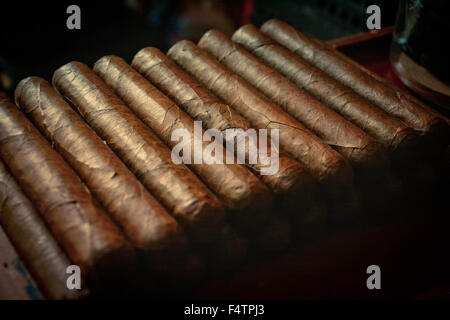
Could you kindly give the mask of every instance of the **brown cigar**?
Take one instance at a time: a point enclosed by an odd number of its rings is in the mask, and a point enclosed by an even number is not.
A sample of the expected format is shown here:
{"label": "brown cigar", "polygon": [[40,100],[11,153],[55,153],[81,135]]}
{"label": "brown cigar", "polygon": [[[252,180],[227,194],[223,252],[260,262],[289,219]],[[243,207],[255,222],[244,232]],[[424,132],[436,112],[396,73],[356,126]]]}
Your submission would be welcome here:
{"label": "brown cigar", "polygon": [[378,166],[386,165],[388,161],[387,156],[381,146],[359,128],[330,109],[274,70],[269,67],[218,30],[209,30],[199,41],[198,46],[212,54],[223,64],[231,70],[245,79],[271,99],[345,157],[353,163],[361,165]]}
{"label": "brown cigar", "polygon": [[46,80],[36,77],[32,77],[22,80],[15,89],[15,100],[20,109],[24,112],[42,133],[80,176],[84,182],[136,247],[143,250],[166,250],[183,242],[183,233],[177,222],[167,212],[147,191],[131,172],[71,107],[64,100]]}
{"label": "brown cigar", "polygon": [[346,161],[341,156],[284,111],[265,97],[246,81],[232,73],[222,65],[212,56],[189,41],[180,41],[169,50],[168,55],[215,94],[244,116],[256,129],[279,129],[279,139],[281,148],[287,152],[297,160],[303,163],[313,176],[320,181],[339,181],[339,183],[352,183],[352,172]]}
{"label": "brown cigar", "polygon": [[408,148],[415,134],[412,130],[399,120],[390,116],[385,112],[369,102],[344,85],[330,77],[298,56],[278,44],[265,35],[252,25],[245,25],[234,33],[232,39],[241,45],[270,66],[285,76],[297,85],[352,122],[357,125],[388,148],[392,150]]}
{"label": "brown cigar", "polygon": [[430,132],[441,132],[446,129],[448,135],[449,126],[442,121],[443,116],[414,97],[410,94],[396,87],[384,79],[369,71],[343,54],[318,41],[314,41],[286,23],[276,19],[271,19],[262,25],[261,30],[265,33],[284,46],[297,54],[335,79],[355,90],[359,94],[390,114],[397,117],[413,128],[425,133]]}
{"label": "brown cigar", "polygon": [[[216,141],[203,142],[204,136],[208,134],[204,132],[201,126],[197,124],[169,98],[151,84],[141,75],[122,59],[115,56],[105,56],[95,63],[94,70],[137,115],[145,123],[172,149],[179,143],[178,139],[172,139],[175,130],[186,130],[190,137],[188,148],[191,152],[188,165],[225,204],[229,209],[236,210],[254,210],[256,214],[261,215],[268,214],[270,207],[270,196],[265,185],[243,166],[239,164],[224,164],[226,157],[225,150],[222,145]],[[214,143],[214,153],[223,155],[221,163],[215,163],[212,155],[206,148]],[[199,148],[195,148],[194,136],[198,137]]]}
{"label": "brown cigar", "polygon": [[158,137],[128,109],[125,105],[89,67],[79,62],[71,62],[57,69],[53,76],[53,83],[57,90],[73,104],[85,120],[122,160],[141,181],[155,197],[163,203],[173,215],[177,219],[185,226],[195,226],[205,234],[212,235],[223,227],[224,221],[224,210],[219,201],[197,177],[185,165],[177,165],[172,162],[170,151]]}
{"label": "brown cigar", "polygon": [[[196,121],[201,121],[206,129],[218,129],[227,141],[227,129],[241,129],[245,131],[250,128],[250,124],[233,109],[223,103],[205,87],[185,72],[174,62],[156,48],[148,47],[138,52],[133,60],[132,66],[171,98],[188,114]],[[266,183],[275,194],[298,193],[305,189],[311,188],[311,178],[298,162],[282,153],[279,156],[279,169],[274,175],[261,175],[261,163],[252,164],[246,163],[261,180]],[[244,156],[249,159],[249,149],[247,143]],[[271,154],[269,143],[267,153]]]}
{"label": "brown cigar", "polygon": [[32,204],[22,191],[0,159],[0,205],[2,209],[0,211],[0,224],[5,231],[28,270],[35,281],[44,297],[48,299],[78,299],[87,295],[88,289],[78,290],[69,290],[66,285],[67,275],[66,271],[68,266],[72,264],[69,260],[47,228]]}
{"label": "brown cigar", "polygon": [[81,272],[94,286],[107,284],[104,280],[120,274],[125,270],[131,269],[134,262],[134,251],[121,232],[109,218],[105,212],[95,203],[91,195],[75,173],[62,158],[10,100],[5,94],[0,92],[0,155],[3,160],[27,196],[34,204],[56,239],[65,250],[71,261],[81,268]]}

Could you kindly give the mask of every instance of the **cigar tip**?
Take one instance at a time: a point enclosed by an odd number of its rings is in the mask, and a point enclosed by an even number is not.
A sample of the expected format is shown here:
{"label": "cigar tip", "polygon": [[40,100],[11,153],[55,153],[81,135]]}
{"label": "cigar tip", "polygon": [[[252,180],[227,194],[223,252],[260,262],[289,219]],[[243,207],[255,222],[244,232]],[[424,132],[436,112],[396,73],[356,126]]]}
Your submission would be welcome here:
{"label": "cigar tip", "polygon": [[175,51],[180,51],[178,50],[185,51],[186,51],[186,47],[195,48],[195,44],[192,41],[188,40],[181,40],[177,42],[167,51],[167,55],[169,56]]}
{"label": "cigar tip", "polygon": [[131,62],[131,66],[135,69],[141,72],[157,63],[162,62],[167,57],[158,48],[152,47],[145,47],[138,51],[134,56]]}
{"label": "cigar tip", "polygon": [[113,55],[106,55],[104,56],[103,56],[97,60],[94,64],[94,69],[96,65],[113,60],[121,59],[120,57]]}
{"label": "cigar tip", "polygon": [[14,93],[14,100],[17,106],[20,108],[20,99],[22,95],[22,93],[24,89],[28,84],[33,82],[34,79],[38,80],[38,77],[30,76],[21,80],[16,86]]}
{"label": "cigar tip", "polygon": [[233,37],[237,34],[239,34],[245,32],[249,30],[253,30],[257,29],[254,25],[250,24],[247,24],[243,25],[234,32],[232,38],[233,40]]}
{"label": "cigar tip", "polygon": [[198,42],[198,44],[201,48],[201,42],[202,44],[205,40],[206,42],[208,38],[213,37],[223,37],[224,35],[222,32],[216,29],[211,29],[206,32],[205,32]]}
{"label": "cigar tip", "polygon": [[84,69],[89,68],[88,66],[81,62],[77,61],[71,61],[61,66],[57,69],[54,72],[52,78],[52,83],[55,87],[55,85],[60,78],[64,75],[68,73],[70,73],[75,69]]}
{"label": "cigar tip", "polygon": [[265,28],[269,27],[274,24],[278,24],[282,23],[282,21],[278,19],[274,18],[267,20],[266,22],[261,25],[260,29],[264,31]]}
{"label": "cigar tip", "polygon": [[389,167],[389,159],[388,150],[381,144],[372,139],[370,139],[364,148],[353,148],[348,158],[351,162],[357,165],[362,167],[381,168],[385,168]]}
{"label": "cigar tip", "polygon": [[226,214],[224,209],[219,200],[214,197],[208,201],[195,201],[186,206],[181,207],[174,210],[174,215],[183,220],[181,222],[183,226],[185,226],[189,233],[196,233],[196,238],[202,235],[214,233],[223,228],[225,224],[225,218]]}
{"label": "cigar tip", "polygon": [[26,111],[23,105],[23,101],[22,100],[26,94],[23,90],[31,90],[33,91],[28,91],[31,95],[35,96],[40,94],[40,90],[41,86],[50,86],[50,84],[44,79],[40,77],[36,76],[30,76],[21,80],[17,85],[14,92],[14,99],[15,103],[19,109]]}

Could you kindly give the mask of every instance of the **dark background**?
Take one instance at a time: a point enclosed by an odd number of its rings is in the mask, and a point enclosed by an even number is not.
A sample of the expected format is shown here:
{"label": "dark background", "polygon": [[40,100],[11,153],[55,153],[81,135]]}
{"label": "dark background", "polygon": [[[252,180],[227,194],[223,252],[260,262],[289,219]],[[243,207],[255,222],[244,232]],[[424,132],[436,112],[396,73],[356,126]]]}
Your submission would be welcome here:
{"label": "dark background", "polygon": [[[247,23],[252,23],[258,26],[268,19],[276,17],[286,21],[309,35],[326,40],[366,31],[365,21],[368,15],[364,12],[369,4],[378,4],[382,10],[382,26],[393,25],[398,1],[334,0],[305,0],[301,1],[287,0],[231,0],[227,1],[209,0],[134,0],[98,1],[61,0],[63,1],[2,1],[0,23],[0,89],[11,94],[16,84],[22,79],[28,76],[40,76],[50,80],[54,70],[70,61],[77,60],[91,65],[103,55],[114,54],[130,61],[135,53],[145,46],[155,46],[165,51],[175,42],[181,39],[198,40],[204,32],[212,28],[218,28],[230,35],[238,27]],[[66,8],[72,4],[80,5],[81,12],[81,30],[68,30],[66,26],[67,17]]]}

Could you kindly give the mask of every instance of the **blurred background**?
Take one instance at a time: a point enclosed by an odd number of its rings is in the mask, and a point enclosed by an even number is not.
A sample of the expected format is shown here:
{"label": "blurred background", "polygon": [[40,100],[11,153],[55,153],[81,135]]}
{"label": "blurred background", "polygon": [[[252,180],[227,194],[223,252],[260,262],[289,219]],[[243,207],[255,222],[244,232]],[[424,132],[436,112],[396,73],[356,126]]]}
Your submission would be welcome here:
{"label": "blurred background", "polygon": [[[76,60],[92,65],[97,59],[107,54],[114,54],[130,61],[136,52],[147,46],[156,46],[165,52],[174,42],[183,39],[198,40],[208,29],[217,28],[229,35],[242,24],[252,23],[258,26],[270,18],[279,18],[298,28],[308,35],[324,40],[332,39],[366,31],[366,7],[371,4],[379,4],[382,14],[382,27],[394,24],[398,1],[370,0],[233,0],[224,1],[214,0],[139,0],[93,1],[62,0],[45,2],[41,1],[28,2],[18,1],[3,2],[0,21],[0,89],[10,94],[20,80],[28,76],[37,75],[50,80],[54,70],[69,61]],[[81,10],[81,30],[67,30],[66,21],[69,16],[65,11],[70,4],[77,4]]]}

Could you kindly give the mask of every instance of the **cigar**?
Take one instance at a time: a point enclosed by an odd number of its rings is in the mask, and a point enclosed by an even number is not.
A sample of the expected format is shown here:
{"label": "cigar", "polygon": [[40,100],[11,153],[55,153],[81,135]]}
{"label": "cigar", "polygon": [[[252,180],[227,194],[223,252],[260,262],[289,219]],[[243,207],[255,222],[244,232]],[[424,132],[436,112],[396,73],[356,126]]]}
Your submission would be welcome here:
{"label": "cigar", "polygon": [[272,19],[261,25],[261,30],[282,45],[294,52],[313,65],[325,72],[330,76],[349,87],[365,98],[384,110],[388,113],[400,119],[408,125],[422,133],[433,132],[439,133],[445,130],[447,135],[449,134],[448,125],[442,120],[446,118],[435,110],[426,105],[410,94],[369,71],[343,54],[319,41],[314,41],[286,23],[276,19]]}
{"label": "cigar", "polygon": [[[209,142],[205,143],[204,138],[207,134],[199,124],[197,129],[194,121],[169,98],[151,84],[141,75],[122,59],[115,56],[105,56],[95,63],[94,70],[106,83],[128,106],[146,124],[172,149],[179,143],[178,139],[171,139],[176,130],[186,130],[190,135],[189,145],[190,155],[188,167],[192,169],[230,210],[240,210],[244,209],[252,211],[258,215],[268,215],[270,207],[270,197],[269,192],[265,185],[260,181],[245,167],[237,163],[225,164],[226,154],[222,144],[207,138]],[[207,148],[209,144],[213,144],[214,152],[222,154],[222,161],[217,163]],[[201,154],[195,154],[195,137],[200,139],[198,142],[200,147],[196,151]]]}
{"label": "cigar", "polygon": [[183,232],[174,218],[168,214],[164,207],[149,193],[129,170],[111,150],[69,105],[64,100],[46,80],[36,77],[30,77],[21,81],[15,89],[15,100],[18,107],[24,112],[40,131],[52,144],[78,174],[86,185],[107,211],[115,222],[119,225],[135,247],[147,251],[169,250],[173,247],[178,247],[183,241]]}
{"label": "cigar", "polygon": [[44,297],[48,299],[77,299],[88,296],[88,290],[83,286],[83,291],[75,290],[69,290],[66,285],[67,276],[66,269],[72,264],[49,231],[42,220],[31,202],[24,194],[1,160],[0,161],[0,204],[1,208],[0,215],[0,224],[5,231],[33,279],[36,283]]}
{"label": "cigar", "polygon": [[232,39],[293,82],[298,86],[358,126],[390,150],[398,152],[409,149],[416,135],[413,130],[400,121],[369,102],[344,85],[330,77],[298,56],[278,44],[265,35],[252,25],[244,25],[233,34]]}
{"label": "cigar", "polygon": [[88,285],[95,289],[108,283],[105,281],[133,268],[135,256],[134,251],[122,233],[98,205],[76,174],[62,158],[10,100],[5,94],[0,92],[0,156],[27,196],[35,206],[55,238],[65,251],[71,261],[80,267],[82,273],[88,281]]}
{"label": "cigar", "polygon": [[215,232],[223,228],[225,215],[224,210],[220,202],[195,174],[183,165],[176,165],[171,158],[171,152],[164,144],[107,86],[91,69],[81,62],[71,62],[57,69],[53,76],[53,84],[60,94],[67,98],[78,111],[91,128],[103,139],[143,184],[173,215],[187,229],[202,230],[201,234],[207,241],[206,236],[213,237]]}
{"label": "cigar", "polygon": [[174,60],[215,94],[246,118],[255,129],[278,129],[280,146],[289,154],[304,165],[317,180],[322,182],[326,181],[348,184],[352,184],[352,172],[350,167],[343,157],[303,126],[287,113],[264,96],[247,82],[227,69],[212,56],[189,41],[180,41],[168,51],[168,56]]}
{"label": "cigar", "polygon": [[[246,132],[250,127],[249,122],[233,109],[221,101],[200,83],[189,75],[165,55],[156,48],[148,47],[138,52],[132,62],[132,66],[168,96],[194,120],[201,121],[205,129],[218,129],[225,138],[225,146],[235,145],[235,143],[228,143],[227,129],[241,129]],[[296,161],[283,153],[279,153],[279,169],[275,174],[269,175],[261,174],[262,163],[258,162],[254,164],[246,162],[246,165],[276,194],[298,194],[312,188],[312,179],[305,169]],[[245,155],[246,160],[250,157],[248,144],[246,144]],[[271,154],[270,144],[267,144],[267,154]],[[235,152],[234,148],[229,148],[229,152]],[[235,142],[235,137],[230,137]]]}
{"label": "cigar", "polygon": [[373,166],[387,166],[388,158],[383,147],[359,128],[323,104],[273,69],[269,67],[221,32],[217,30],[209,30],[199,41],[198,46],[216,57],[221,63],[246,80],[299,121],[353,164]]}

